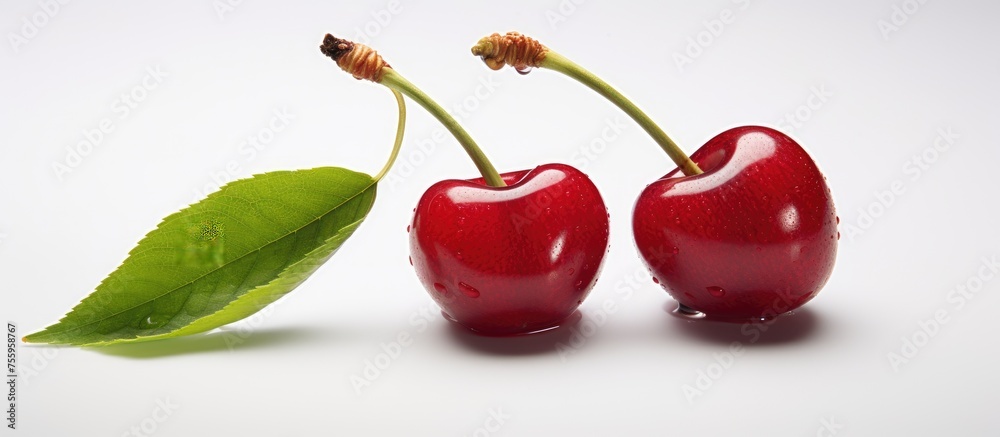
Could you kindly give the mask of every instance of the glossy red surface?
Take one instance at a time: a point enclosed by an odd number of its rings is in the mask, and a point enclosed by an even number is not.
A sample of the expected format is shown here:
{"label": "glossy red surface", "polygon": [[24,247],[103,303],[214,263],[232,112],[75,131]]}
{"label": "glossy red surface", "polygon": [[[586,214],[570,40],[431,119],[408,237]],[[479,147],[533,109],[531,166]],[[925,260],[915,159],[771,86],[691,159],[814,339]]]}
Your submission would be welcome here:
{"label": "glossy red surface", "polygon": [[770,318],[799,307],[814,297],[829,278],[835,261],[838,241],[837,220],[831,194],[824,178],[811,158],[795,141],[778,131],[764,127],[746,126],[726,131],[713,138],[691,156],[705,173],[687,177],[675,170],[645,188],[634,206],[633,227],[637,249],[657,282],[679,303],[714,319],[747,319]]}
{"label": "glossy red surface", "polygon": [[572,314],[594,286],[608,248],[608,213],[598,190],[586,175],[572,167],[560,164],[546,164],[534,169],[503,174],[507,187],[496,188],[487,186],[482,179],[441,181],[429,188],[419,201],[410,228],[411,259],[419,280],[446,314],[469,329],[484,335],[513,335],[533,332],[555,327]]}

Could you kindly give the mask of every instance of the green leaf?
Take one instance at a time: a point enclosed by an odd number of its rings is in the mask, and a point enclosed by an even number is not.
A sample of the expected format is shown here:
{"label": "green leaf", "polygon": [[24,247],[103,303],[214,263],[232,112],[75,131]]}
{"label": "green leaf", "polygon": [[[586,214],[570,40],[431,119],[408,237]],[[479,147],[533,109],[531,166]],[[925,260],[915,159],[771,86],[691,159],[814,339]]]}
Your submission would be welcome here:
{"label": "green leaf", "polygon": [[203,332],[247,317],[294,289],[330,258],[366,217],[374,202],[377,182],[368,175],[340,168],[325,167],[306,170],[271,172],[232,182],[199,202],[165,218],[159,226],[142,239],[119,268],[112,273],[87,297],[58,322],[25,338],[26,342],[81,345],[99,345],[160,339]]}

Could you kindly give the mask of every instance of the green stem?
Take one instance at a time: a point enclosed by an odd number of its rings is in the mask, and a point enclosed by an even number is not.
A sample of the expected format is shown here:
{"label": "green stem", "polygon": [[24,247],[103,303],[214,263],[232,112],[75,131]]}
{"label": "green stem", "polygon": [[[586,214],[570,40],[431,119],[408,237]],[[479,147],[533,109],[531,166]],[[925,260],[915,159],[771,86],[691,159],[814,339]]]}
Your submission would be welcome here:
{"label": "green stem", "polygon": [[398,111],[398,120],[395,140],[392,151],[388,160],[381,170],[374,178],[375,181],[380,181],[388,172],[397,158],[400,151],[403,139],[405,127],[406,115],[405,101],[400,92],[393,89],[390,89],[396,99]]}
{"label": "green stem", "polygon": [[640,125],[661,147],[681,170],[686,175],[699,175],[703,172],[657,124],[647,115],[627,98],[607,83],[587,70],[563,56],[549,49],[539,66],[560,72],[580,82],[605,97],[621,109]]}
{"label": "green stem", "polygon": [[506,185],[494,167],[472,138],[448,112],[418,88],[390,68],[384,68],[380,83],[396,91],[401,92],[415,101],[428,111],[444,125],[459,142],[473,161],[488,185],[495,187],[502,187]]}

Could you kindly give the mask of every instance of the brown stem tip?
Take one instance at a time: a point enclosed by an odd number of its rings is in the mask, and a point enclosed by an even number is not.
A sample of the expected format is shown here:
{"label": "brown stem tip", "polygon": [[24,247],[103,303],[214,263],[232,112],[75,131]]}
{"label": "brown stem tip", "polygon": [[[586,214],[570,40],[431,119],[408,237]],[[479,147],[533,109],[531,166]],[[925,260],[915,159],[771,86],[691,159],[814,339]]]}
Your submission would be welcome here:
{"label": "brown stem tip", "polygon": [[534,39],[516,32],[509,32],[503,35],[496,33],[481,39],[472,48],[472,54],[480,56],[486,65],[493,70],[499,70],[505,65],[509,65],[522,72],[532,67],[538,67],[544,59],[548,49],[538,41]]}
{"label": "brown stem tip", "polygon": [[375,50],[365,45],[338,38],[327,33],[320,47],[321,52],[334,60],[343,70],[359,80],[364,79],[379,83],[383,75],[383,68],[391,68]]}

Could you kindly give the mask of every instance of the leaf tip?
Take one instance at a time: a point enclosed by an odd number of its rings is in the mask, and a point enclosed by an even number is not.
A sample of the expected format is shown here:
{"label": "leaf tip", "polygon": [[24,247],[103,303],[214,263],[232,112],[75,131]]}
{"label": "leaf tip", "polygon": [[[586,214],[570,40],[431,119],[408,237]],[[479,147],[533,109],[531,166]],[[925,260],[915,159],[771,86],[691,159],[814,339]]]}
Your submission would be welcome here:
{"label": "leaf tip", "polygon": [[24,343],[43,344],[51,342],[51,339],[46,335],[48,331],[44,329],[39,331],[31,333],[23,337],[22,337],[21,341]]}

